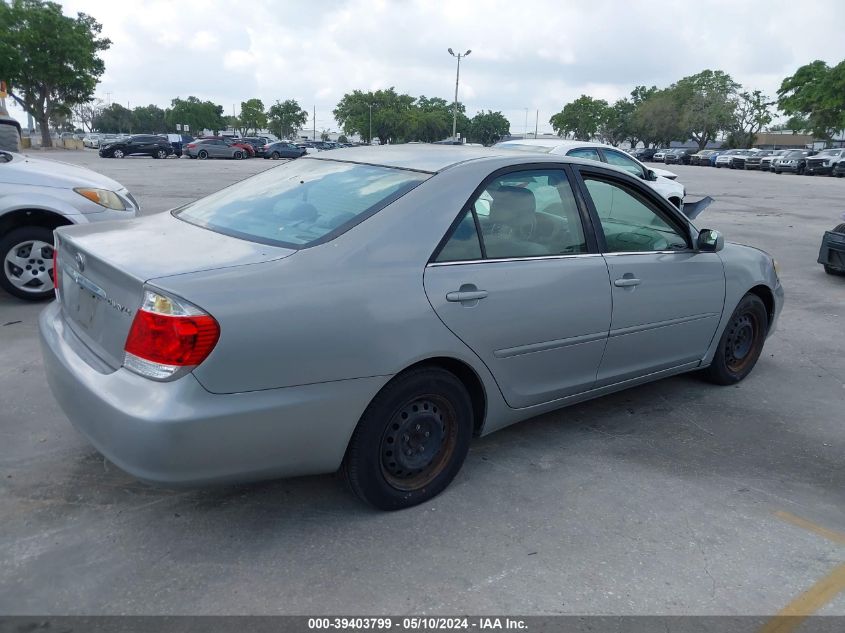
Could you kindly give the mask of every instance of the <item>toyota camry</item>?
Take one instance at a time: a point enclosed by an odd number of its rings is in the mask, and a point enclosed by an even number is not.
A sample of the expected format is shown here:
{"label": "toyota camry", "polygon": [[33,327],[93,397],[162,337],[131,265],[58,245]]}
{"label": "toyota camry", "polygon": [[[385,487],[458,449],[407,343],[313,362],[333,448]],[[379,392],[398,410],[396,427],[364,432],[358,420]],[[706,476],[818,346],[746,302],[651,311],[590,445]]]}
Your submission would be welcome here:
{"label": "toyota camry", "polygon": [[41,313],[39,325],[48,383],[71,422],[111,461],[143,481],[189,485],[342,471],[359,497],[382,509],[398,509],[422,502],[443,491],[460,470],[472,438],[551,410],[678,373],[697,371],[714,384],[731,385],[745,378],[754,366],[783,306],[783,292],[772,257],[755,248],[729,243],[715,230],[696,228],[688,217],[640,178],[607,164],[563,156],[432,145],[338,149],[287,163],[169,212],[119,222],[63,227],[56,230],[55,300]]}

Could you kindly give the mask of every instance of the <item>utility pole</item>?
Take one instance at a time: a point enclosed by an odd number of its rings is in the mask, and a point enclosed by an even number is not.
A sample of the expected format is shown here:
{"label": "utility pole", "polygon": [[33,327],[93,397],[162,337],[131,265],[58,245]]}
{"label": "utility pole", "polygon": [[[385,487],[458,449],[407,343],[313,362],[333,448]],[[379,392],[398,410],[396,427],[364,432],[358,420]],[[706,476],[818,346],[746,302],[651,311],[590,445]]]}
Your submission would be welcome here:
{"label": "utility pole", "polygon": [[536,112],[535,125],[535,135],[534,137],[536,141],[538,134],[538,126],[539,114],[539,110],[538,108]]}
{"label": "utility pole", "polygon": [[372,142],[372,110],[373,104],[368,104],[369,106],[369,130],[368,143],[371,144]]}
{"label": "utility pole", "polygon": [[524,125],[523,138],[527,138],[528,124],[528,115],[529,109],[525,107],[525,120]]}
{"label": "utility pole", "polygon": [[464,53],[459,53],[456,55],[450,47],[448,51],[450,55],[457,58],[457,70],[456,75],[455,96],[453,108],[453,120],[452,139],[456,139],[456,123],[457,115],[458,93],[460,66],[461,57],[467,57],[472,51],[468,50]]}
{"label": "utility pole", "polygon": [[313,109],[313,114],[312,118],[313,130],[312,140],[316,141],[316,107],[314,104]]}

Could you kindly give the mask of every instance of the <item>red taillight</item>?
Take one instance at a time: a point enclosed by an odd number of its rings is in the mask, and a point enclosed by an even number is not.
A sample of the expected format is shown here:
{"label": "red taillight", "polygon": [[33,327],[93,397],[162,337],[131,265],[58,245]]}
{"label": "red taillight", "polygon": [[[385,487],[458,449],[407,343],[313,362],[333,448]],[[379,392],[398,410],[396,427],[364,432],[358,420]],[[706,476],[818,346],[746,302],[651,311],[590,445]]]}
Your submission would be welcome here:
{"label": "red taillight", "polygon": [[218,341],[220,330],[216,320],[193,305],[147,290],[141,307],[136,314],[126,340],[124,365],[139,374],[156,379],[166,379],[172,376],[181,368],[199,365],[211,352]]}
{"label": "red taillight", "polygon": [[194,143],[190,143],[185,147],[189,148],[193,148],[196,147],[196,144]]}

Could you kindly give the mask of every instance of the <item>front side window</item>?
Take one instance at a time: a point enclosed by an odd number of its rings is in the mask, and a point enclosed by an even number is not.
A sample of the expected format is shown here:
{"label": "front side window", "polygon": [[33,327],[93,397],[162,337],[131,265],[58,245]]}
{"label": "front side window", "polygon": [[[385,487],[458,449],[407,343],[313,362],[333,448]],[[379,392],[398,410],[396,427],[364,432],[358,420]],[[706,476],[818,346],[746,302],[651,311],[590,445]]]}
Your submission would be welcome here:
{"label": "front side window", "polygon": [[329,239],[388,205],[427,179],[430,175],[405,170],[316,159],[301,159],[262,173],[190,204],[175,212],[176,217],[218,232],[261,243],[296,248],[307,246]]}
{"label": "front side window", "polygon": [[639,177],[644,177],[644,172],[643,167],[637,162],[621,152],[605,149],[604,153],[608,163],[612,165],[620,167],[632,174]]}
{"label": "front side window", "polygon": [[[479,258],[480,254],[476,249],[476,240],[486,259],[494,259],[576,254],[588,251],[575,198],[565,172],[558,170],[531,170],[510,173],[494,178],[474,200],[437,257],[437,261],[456,261]],[[482,232],[479,240],[477,228]]]}
{"label": "front side window", "polygon": [[649,202],[622,185],[585,176],[584,181],[597,212],[605,237],[608,252],[644,252],[674,250],[684,250],[688,248],[687,240],[680,231],[670,224]]}

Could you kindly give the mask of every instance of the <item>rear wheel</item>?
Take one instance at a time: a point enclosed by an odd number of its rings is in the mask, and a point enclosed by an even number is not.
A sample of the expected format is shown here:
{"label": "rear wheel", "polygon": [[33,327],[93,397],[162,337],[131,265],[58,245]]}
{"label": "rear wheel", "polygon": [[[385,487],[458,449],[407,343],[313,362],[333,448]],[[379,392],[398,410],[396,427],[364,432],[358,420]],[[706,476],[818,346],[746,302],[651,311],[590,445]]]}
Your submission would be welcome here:
{"label": "rear wheel", "polygon": [[754,367],[762,351],[768,328],[768,316],[765,305],[759,297],[749,293],[744,296],[732,314],[720,340],[716,353],[710,366],[704,370],[704,376],[711,382],[721,385],[735,384],[745,378]]}
{"label": "rear wheel", "polygon": [[371,402],[361,419],[350,441],[342,469],[354,492],[363,500],[382,510],[398,510],[427,501],[445,489],[460,469],[467,454],[472,433],[472,406],[470,398],[462,383],[451,373],[438,368],[419,368],[395,378]]}
{"label": "rear wheel", "polygon": [[164,149],[159,149],[155,154],[155,158],[162,159],[166,159],[167,157],[167,153]]}
{"label": "rear wheel", "polygon": [[837,276],[845,276],[845,271],[838,269],[832,267],[828,265],[824,265],[824,270],[827,274]]}
{"label": "rear wheel", "polygon": [[3,267],[0,276],[0,286],[13,295],[20,298],[34,301],[46,299],[53,295],[53,234],[51,229],[35,226],[29,226],[12,230],[0,240],[0,261]]}
{"label": "rear wheel", "polygon": [[242,152],[238,151],[236,151],[235,153],[234,151],[233,158],[236,160],[240,160],[244,157]]}
{"label": "rear wheel", "polygon": [[198,153],[197,157],[200,159],[204,160],[208,158],[208,153],[206,150],[202,150]]}
{"label": "rear wheel", "polygon": [[271,158],[275,160],[280,158],[280,153],[276,151],[275,151],[271,153]]}

